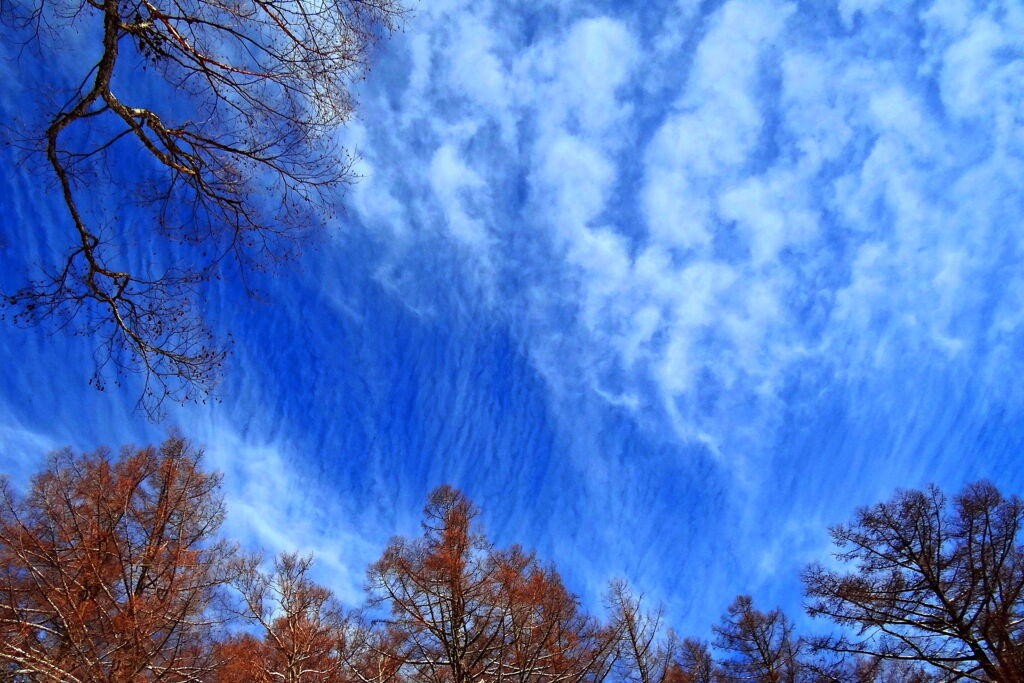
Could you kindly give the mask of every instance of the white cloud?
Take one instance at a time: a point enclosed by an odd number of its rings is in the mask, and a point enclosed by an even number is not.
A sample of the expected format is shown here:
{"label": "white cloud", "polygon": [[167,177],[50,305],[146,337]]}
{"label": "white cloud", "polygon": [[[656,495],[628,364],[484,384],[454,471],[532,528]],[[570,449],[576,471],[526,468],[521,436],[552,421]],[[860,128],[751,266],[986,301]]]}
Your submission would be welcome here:
{"label": "white cloud", "polygon": [[296,552],[314,555],[317,578],[332,589],[348,605],[361,604],[364,597],[361,587],[366,564],[373,559],[372,539],[385,537],[361,512],[351,509],[330,483],[306,477],[298,466],[302,461],[288,443],[254,435],[243,436],[230,425],[211,420],[190,426],[189,435],[193,443],[205,446],[205,466],[223,472],[225,500],[228,512],[222,532],[228,537],[240,541],[247,550],[262,550],[270,557],[281,552]]}
{"label": "white cloud", "polygon": [[[712,215],[711,199],[708,191],[697,189],[687,173],[677,170],[652,169],[649,163],[648,178],[643,194],[646,222],[652,237],[657,243],[676,248],[687,249],[702,249],[710,246],[713,238],[711,227]],[[676,139],[667,124],[657,135]],[[656,146],[661,140],[656,140]]]}
{"label": "white cloud", "polygon": [[509,107],[510,92],[505,68],[495,52],[497,37],[494,31],[484,18],[478,15],[463,13],[453,20],[447,53],[449,88],[471,98],[477,104],[489,110],[503,111]]}
{"label": "white cloud", "polygon": [[582,234],[585,227],[604,207],[609,189],[615,177],[615,168],[601,152],[580,138],[563,133],[538,146],[538,156],[535,173],[533,177],[535,189],[542,201],[549,202],[553,210],[550,218],[552,226],[563,237],[569,239]]}
{"label": "white cloud", "polygon": [[45,433],[25,426],[8,415],[0,424],[0,475],[9,477],[15,486],[24,487],[28,484],[30,477],[37,471],[49,453],[64,445],[57,442],[52,434]]}
{"label": "white cloud", "polygon": [[621,125],[631,113],[631,105],[620,97],[620,89],[628,83],[637,67],[640,54],[632,33],[621,23],[607,17],[596,17],[575,22],[568,29],[534,45],[518,58],[514,67],[515,102],[535,116],[541,129],[539,133],[541,139],[568,133],[577,134],[604,148],[615,149],[627,142],[622,136]]}
{"label": "white cloud", "polygon": [[558,74],[557,85],[562,94],[561,100],[569,105],[571,113],[577,115],[584,130],[599,133],[609,128],[627,105],[623,102],[616,102],[616,91],[626,83],[636,65],[639,55],[632,34],[620,23],[605,16],[581,21],[573,26],[560,49],[561,54],[555,68]]}
{"label": "white cloud", "polygon": [[[943,102],[952,115],[959,117],[987,116],[998,111],[1005,94],[1019,92],[1024,83],[1024,57],[1019,56],[1024,43],[1018,30],[1012,33],[992,19],[978,16],[972,23],[966,34],[947,49],[943,58],[941,85]],[[1000,52],[1007,53],[1011,48],[1018,54],[1014,57],[1000,56]]]}
{"label": "white cloud", "polygon": [[431,184],[443,210],[446,223],[452,234],[461,241],[486,251],[487,233],[486,226],[479,220],[471,217],[467,211],[466,200],[469,194],[486,188],[482,178],[465,164],[451,144],[445,144],[437,150],[430,164],[429,171]]}
{"label": "white cloud", "polygon": [[774,263],[784,247],[805,246],[817,236],[819,216],[816,211],[809,207],[805,189],[807,177],[791,172],[779,172],[764,176],[749,178],[723,192],[720,199],[721,214],[724,219],[737,222],[743,232],[750,250],[752,265],[758,268]]}
{"label": "white cloud", "polygon": [[374,156],[367,133],[366,124],[355,122],[347,126],[340,142],[356,159],[352,170],[358,177],[358,181],[349,191],[349,200],[352,206],[365,220],[378,228],[400,235],[405,232],[406,222],[402,205],[391,193],[387,173],[381,173],[379,166],[381,161]]}
{"label": "white cloud", "polygon": [[[734,438],[723,432],[729,410],[742,409],[752,423],[773,421],[774,394],[797,363],[829,353],[871,365],[892,356],[901,343],[957,354],[965,339],[961,314],[980,273],[993,266],[982,242],[963,243],[988,214],[967,215],[976,198],[953,201],[950,188],[966,187],[966,165],[981,158],[938,113],[921,79],[936,78],[945,106],[980,131],[1003,135],[1003,157],[1012,149],[1017,69],[1014,33],[963,2],[938,2],[921,15],[927,28],[916,63],[904,64],[899,50],[880,58],[878,51],[908,40],[897,21],[883,46],[874,39],[880,21],[913,19],[906,4],[841,0],[835,5],[848,30],[806,42],[798,4],[766,0],[732,0],[705,17],[698,3],[680,0],[656,35],[640,36],[628,19],[564,14],[530,34],[529,42],[488,2],[447,9],[412,40],[413,76],[397,116],[415,140],[431,139],[428,156],[402,161],[401,178],[415,186],[423,177],[459,246],[494,266],[466,277],[498,277],[504,267],[532,274],[510,324],[553,387],[583,383],[616,405],[660,406],[681,435],[718,447]],[[1009,192],[1006,177],[994,171],[971,190],[984,196]],[[431,212],[411,195],[408,210],[429,225]],[[528,252],[501,252],[509,244],[530,244]],[[525,177],[525,197],[507,190]],[[496,140],[486,131],[495,121],[501,133]],[[1020,11],[1001,9],[1010,24]],[[993,169],[1007,166],[993,155]]]}
{"label": "white cloud", "polygon": [[671,246],[689,249],[706,248],[711,244],[715,186],[723,179],[738,175],[752,152],[762,125],[762,117],[757,101],[758,71],[762,52],[781,31],[792,6],[734,0],[721,9],[711,29],[698,48],[693,68],[692,83],[676,102],[673,109],[678,112],[668,117],[657,132],[646,152],[646,184],[643,190],[645,215],[654,240]]}

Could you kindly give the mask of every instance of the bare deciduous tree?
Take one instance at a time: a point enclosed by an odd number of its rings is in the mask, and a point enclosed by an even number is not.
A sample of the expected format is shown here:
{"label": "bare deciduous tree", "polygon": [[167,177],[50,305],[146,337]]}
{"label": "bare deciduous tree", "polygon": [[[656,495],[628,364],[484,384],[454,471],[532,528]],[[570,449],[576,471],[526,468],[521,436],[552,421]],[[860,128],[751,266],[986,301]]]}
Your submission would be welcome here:
{"label": "bare deciduous tree", "polygon": [[988,481],[967,485],[949,506],[946,498],[936,487],[899,492],[893,500],[860,510],[852,523],[831,529],[839,561],[853,565],[853,571],[844,573],[813,564],[804,574],[809,614],[855,629],[857,635],[818,639],[812,643],[819,648],[928,665],[948,676],[981,681],[1024,680],[1024,549],[1021,544],[1024,505],[1018,497],[1005,497]]}
{"label": "bare deciduous tree", "polygon": [[[61,40],[72,23],[97,35],[93,53],[78,56],[83,67],[76,88],[65,94],[29,147],[41,152],[66,210],[71,231],[66,254],[42,277],[4,298],[17,322],[29,326],[48,320],[93,338],[97,344],[95,382],[101,388],[111,372],[140,371],[146,381],[139,405],[156,416],[164,399],[189,400],[208,395],[226,353],[192,307],[198,284],[216,275],[227,259],[243,270],[263,266],[290,253],[290,242],[327,219],[338,186],[352,179],[351,162],[331,141],[330,132],[352,114],[350,84],[365,74],[368,48],[382,32],[392,29],[402,10],[396,0],[249,0],[225,3],[217,0],[36,0],[37,4],[14,4],[11,13],[36,47],[50,30]],[[128,193],[125,181],[136,179],[135,196],[147,209],[139,220],[149,240],[160,237],[195,248],[177,250],[171,267],[146,266],[142,253],[123,254],[103,237],[106,218],[88,195],[114,197]],[[160,101],[126,87],[159,79],[164,90]]]}
{"label": "bare deciduous tree", "polygon": [[929,673],[917,663],[905,661],[862,656],[854,659],[851,667],[852,671],[847,677],[833,680],[848,681],[855,683],[934,683],[942,679]]}
{"label": "bare deciduous tree", "polygon": [[791,683],[797,680],[800,672],[798,657],[800,649],[800,641],[794,638],[792,624],[779,608],[765,614],[753,608],[752,599],[748,596],[740,595],[728,608],[719,625],[711,627],[716,635],[714,647],[733,654],[720,662],[721,676],[726,680],[754,680],[766,683]]}
{"label": "bare deciduous tree", "polygon": [[197,681],[214,666],[208,647],[218,616],[214,608],[230,576],[228,567],[233,548],[212,538],[223,518],[219,476],[203,472],[199,466],[200,453],[178,438],[171,438],[156,449],[124,450],[117,459],[104,449],[82,456],[66,450],[53,455],[46,469],[34,478],[30,492],[22,499],[7,482],[0,484],[0,652],[0,662],[25,680],[70,682]]}
{"label": "bare deciduous tree", "polygon": [[663,632],[663,617],[661,609],[646,611],[643,607],[642,597],[632,594],[624,581],[616,580],[610,584],[607,599],[612,615],[613,628],[618,638],[618,669],[622,680],[637,683],[669,683],[683,674],[677,661],[680,645],[674,633],[669,628]]}

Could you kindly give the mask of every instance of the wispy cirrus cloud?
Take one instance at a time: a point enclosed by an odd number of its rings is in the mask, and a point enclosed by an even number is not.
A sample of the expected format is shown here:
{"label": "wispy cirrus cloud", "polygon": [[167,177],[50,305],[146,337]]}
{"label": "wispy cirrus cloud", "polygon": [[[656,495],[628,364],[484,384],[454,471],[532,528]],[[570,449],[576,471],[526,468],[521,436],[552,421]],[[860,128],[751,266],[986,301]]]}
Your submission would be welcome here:
{"label": "wispy cirrus cloud", "polygon": [[[423,492],[446,480],[466,488],[481,504],[499,541],[526,541],[554,559],[593,605],[608,577],[626,573],[698,633],[738,591],[793,607],[799,600],[794,570],[827,548],[823,527],[899,486],[935,480],[949,487],[981,475],[1019,489],[1021,393],[1012,379],[1022,370],[1021,178],[1024,11],[1013,3],[730,0],[719,2],[449,2],[420,6],[402,34],[382,49],[379,65],[362,93],[361,119],[343,137],[363,154],[344,229],[292,280],[260,280],[274,306],[253,308],[227,284],[210,289],[210,316],[241,339],[222,407],[176,414],[228,474],[232,530],[256,543],[317,550],[349,597],[358,594],[359,572],[392,532],[412,533]],[[69,417],[68,434],[94,419],[94,433],[124,417],[77,389],[22,407],[18,398],[45,370],[4,393],[10,433],[48,435],[46,404],[88,402],[89,412]],[[14,338],[7,347],[52,368],[63,351]],[[18,253],[46,254],[45,239],[27,233]],[[3,191],[23,197],[25,184],[15,177]]]}
{"label": "wispy cirrus cloud", "polygon": [[[391,123],[433,121],[427,138],[485,182],[475,205],[467,193],[446,214],[451,222],[472,205],[491,239],[478,251],[498,292],[489,310],[508,324],[561,402],[581,391],[657,431],[668,425],[680,443],[697,443],[736,478],[751,519],[779,484],[799,475],[776,468],[797,466],[812,453],[778,453],[793,414],[815,413],[814,400],[830,387],[930,373],[955,381],[1000,382],[984,370],[988,362],[1006,363],[1015,338],[1009,306],[1018,277],[1006,269],[1019,257],[1020,231],[1006,225],[1017,159],[1017,95],[1022,59],[1013,28],[1018,11],[1009,5],[938,2],[922,8],[905,4],[845,1],[813,9],[792,3],[733,0],[701,9],[695,3],[659,4],[654,22],[630,10],[594,4],[570,13],[562,6],[545,6],[544,22],[508,22],[506,10],[475,2],[463,24],[444,13],[425,17],[412,54],[420,88],[408,87]],[[922,463],[896,445],[908,481],[924,474]],[[947,420],[923,397],[919,420]],[[436,191],[422,195],[424,204],[453,205]],[[821,414],[812,430],[830,428],[837,416]],[[479,65],[481,77],[469,84],[466,74]],[[1012,401],[1006,387],[992,390]]]}

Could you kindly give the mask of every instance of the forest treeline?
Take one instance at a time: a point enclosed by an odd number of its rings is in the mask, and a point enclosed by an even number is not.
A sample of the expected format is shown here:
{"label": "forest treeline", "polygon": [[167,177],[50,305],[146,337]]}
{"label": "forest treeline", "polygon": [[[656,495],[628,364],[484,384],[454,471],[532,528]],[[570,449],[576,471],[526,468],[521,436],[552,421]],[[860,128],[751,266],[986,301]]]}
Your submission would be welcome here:
{"label": "forest treeline", "polygon": [[803,577],[808,615],[834,624],[834,636],[803,637],[781,610],[760,611],[748,596],[737,596],[705,639],[676,635],[659,610],[619,580],[609,586],[602,615],[588,614],[552,567],[518,546],[501,548],[488,541],[477,520],[478,510],[460,491],[444,485],[430,493],[418,538],[395,537],[367,571],[367,603],[360,608],[343,607],[328,588],[311,579],[312,558],[287,553],[270,560],[247,554],[217,532],[225,514],[220,475],[203,470],[200,451],[178,436],[155,447],[54,453],[23,494],[0,479],[0,681],[274,683],[705,683],[726,681],[1024,681],[1024,552],[1020,540],[1024,508],[1018,497],[1002,495],[990,482],[973,483],[949,499],[936,489],[899,491],[891,501],[860,509],[849,523],[832,528],[835,557],[806,568]]}

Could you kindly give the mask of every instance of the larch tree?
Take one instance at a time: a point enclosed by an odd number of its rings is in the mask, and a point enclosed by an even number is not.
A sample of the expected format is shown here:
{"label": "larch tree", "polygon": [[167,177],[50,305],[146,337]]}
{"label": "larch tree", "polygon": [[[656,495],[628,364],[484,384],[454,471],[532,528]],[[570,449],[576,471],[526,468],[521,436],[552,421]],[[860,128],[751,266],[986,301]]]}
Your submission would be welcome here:
{"label": "larch tree", "polygon": [[568,592],[555,568],[541,566],[532,553],[526,553],[517,545],[508,549],[494,551],[492,560],[497,567],[495,593],[502,608],[501,635],[501,648],[486,672],[488,680],[524,683],[532,681],[587,681],[604,679],[613,663],[616,652],[615,628],[604,628],[581,610],[577,598]]}
{"label": "larch tree", "polygon": [[679,644],[679,653],[676,662],[676,668],[669,680],[673,683],[711,683],[716,680],[717,672],[715,661],[707,642],[696,638],[684,638]]}
{"label": "larch tree", "polygon": [[711,683],[715,680],[716,672],[716,665],[707,643],[702,640],[691,638],[684,638],[679,646],[678,665],[680,673],[679,679],[680,683]]}
{"label": "larch tree", "polygon": [[779,608],[766,613],[755,609],[749,596],[739,595],[727,609],[719,624],[711,627],[716,636],[713,644],[717,649],[727,652],[729,656],[721,660],[719,666],[721,678],[730,681],[754,680],[764,683],[792,683],[798,679],[800,672],[799,654],[802,643],[793,636],[793,625]]}
{"label": "larch tree", "polygon": [[649,611],[644,609],[642,597],[633,594],[623,580],[615,580],[610,585],[607,598],[612,617],[612,627],[618,639],[617,667],[621,680],[633,683],[678,683],[684,673],[678,661],[681,645],[673,632],[664,627],[662,611],[658,609]]}
{"label": "larch tree", "polygon": [[490,545],[473,523],[478,511],[466,497],[448,486],[432,491],[425,509],[424,536],[419,539],[394,538],[368,573],[368,589],[377,603],[390,608],[391,616],[386,625],[401,633],[404,641],[400,656],[410,678],[430,683],[469,683],[481,675],[498,646],[500,607],[493,598],[493,577],[495,569],[490,560]]}
{"label": "larch tree", "polygon": [[815,648],[925,665],[947,677],[983,681],[1024,681],[1024,552],[1021,529],[1024,522],[1024,505],[1018,497],[1005,497],[989,482],[970,483],[950,502],[936,487],[898,492],[892,500],[859,510],[851,523],[834,527],[830,534],[839,549],[835,556],[853,571],[840,571],[812,564],[803,574],[810,616],[826,618],[853,631],[847,635],[815,639],[812,644]]}
{"label": "larch tree", "polygon": [[424,535],[417,539],[394,538],[368,573],[368,587],[375,603],[390,607],[391,617],[382,623],[400,636],[397,652],[405,679],[419,683],[475,683],[482,681],[548,682],[553,683],[603,680],[614,652],[614,639],[580,612],[577,599],[566,591],[554,570],[542,568],[532,556],[514,547],[506,551],[494,550],[474,521],[479,511],[463,494],[445,485],[431,492],[425,511]]}
{"label": "larch tree", "polygon": [[[369,48],[379,36],[392,29],[403,10],[396,0],[249,0],[227,3],[211,0],[16,0],[1,6],[9,43],[24,42],[41,55],[40,68],[57,75],[56,62],[78,72],[41,115],[45,120],[19,143],[39,157],[64,207],[68,229],[63,255],[38,278],[3,298],[17,324],[32,325],[47,321],[89,337],[97,347],[94,381],[98,386],[124,372],[140,372],[145,382],[139,405],[155,417],[165,399],[194,400],[209,394],[226,352],[193,307],[199,283],[220,275],[225,264],[242,273],[290,256],[296,239],[329,219],[339,186],[352,180],[351,159],[333,143],[332,131],[353,114],[352,84],[366,73]],[[133,227],[110,227],[124,221],[115,210],[131,198]],[[161,263],[155,244],[175,245],[171,263]],[[67,41],[74,34],[86,36],[82,41]]]}
{"label": "larch tree", "polygon": [[214,666],[208,646],[223,615],[217,610],[229,579],[233,547],[214,538],[223,516],[219,476],[202,471],[199,452],[180,438],[170,438],[158,448],[124,449],[118,458],[105,449],[82,455],[65,450],[54,455],[23,497],[7,482],[0,483],[0,667],[21,677],[15,680],[122,683],[133,681],[200,681]]}
{"label": "larch tree", "polygon": [[261,569],[261,558],[257,556],[241,559],[237,564],[237,577],[234,584],[241,599],[241,617],[254,623],[262,638],[258,640],[245,635],[222,650],[237,650],[223,667],[219,681],[248,680],[258,683],[340,683],[345,680],[342,673],[344,659],[338,654],[343,638],[345,618],[341,607],[328,589],[312,581],[309,576],[313,558],[286,553],[276,558],[270,571]]}
{"label": "larch tree", "polygon": [[343,659],[345,675],[350,683],[397,683],[404,680],[401,675],[402,661],[399,655],[404,639],[404,635],[392,628],[382,627],[358,612],[348,614],[338,655]]}
{"label": "larch tree", "polygon": [[850,681],[857,683],[936,683],[943,679],[936,676],[917,663],[899,660],[885,659],[877,657],[860,656],[853,659],[847,676],[836,677],[831,680]]}

